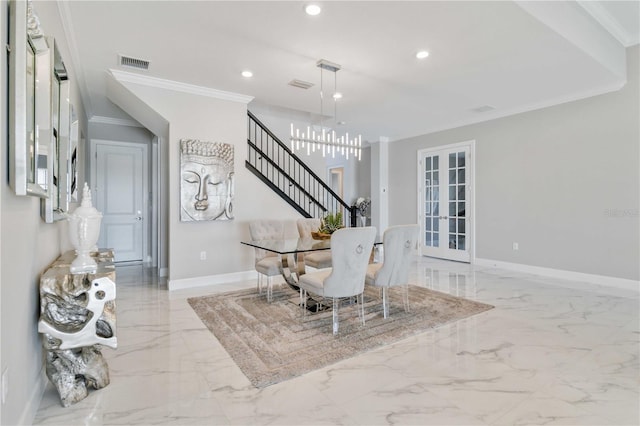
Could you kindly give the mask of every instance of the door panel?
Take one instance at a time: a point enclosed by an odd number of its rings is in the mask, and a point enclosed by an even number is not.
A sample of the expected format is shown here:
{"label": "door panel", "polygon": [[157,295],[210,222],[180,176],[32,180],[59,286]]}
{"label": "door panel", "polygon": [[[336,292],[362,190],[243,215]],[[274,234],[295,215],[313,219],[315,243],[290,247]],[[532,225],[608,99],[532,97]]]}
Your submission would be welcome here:
{"label": "door panel", "polygon": [[453,260],[469,262],[471,242],[470,235],[470,219],[468,213],[471,209],[469,192],[470,188],[469,182],[470,150],[468,146],[420,151],[419,162],[421,207],[419,214],[421,218],[423,239],[422,250],[423,255]]}
{"label": "door panel", "polygon": [[146,146],[130,144],[119,144],[97,143],[96,148],[96,207],[103,215],[100,237],[98,245],[102,247],[115,249],[115,262],[143,261],[144,213],[145,209],[144,196],[144,160],[146,156]]}

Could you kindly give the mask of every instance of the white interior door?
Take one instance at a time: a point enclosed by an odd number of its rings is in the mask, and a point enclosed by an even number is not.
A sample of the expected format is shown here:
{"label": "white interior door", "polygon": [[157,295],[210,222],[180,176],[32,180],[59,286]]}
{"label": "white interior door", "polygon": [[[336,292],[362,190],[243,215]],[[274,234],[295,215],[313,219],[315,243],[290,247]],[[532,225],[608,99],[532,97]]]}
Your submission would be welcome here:
{"label": "white interior door", "polygon": [[473,219],[471,215],[473,208],[472,162],[471,157],[472,144],[466,143],[442,148],[419,151],[418,170],[420,199],[418,215],[421,223],[422,243],[421,251],[423,255],[459,261],[470,262],[473,243]]}
{"label": "white interior door", "polygon": [[146,231],[145,223],[146,215],[146,185],[147,145],[101,141],[95,143],[96,175],[95,194],[96,208],[103,214],[100,237],[98,243],[100,247],[115,249],[115,262],[142,261],[145,247],[144,243]]}

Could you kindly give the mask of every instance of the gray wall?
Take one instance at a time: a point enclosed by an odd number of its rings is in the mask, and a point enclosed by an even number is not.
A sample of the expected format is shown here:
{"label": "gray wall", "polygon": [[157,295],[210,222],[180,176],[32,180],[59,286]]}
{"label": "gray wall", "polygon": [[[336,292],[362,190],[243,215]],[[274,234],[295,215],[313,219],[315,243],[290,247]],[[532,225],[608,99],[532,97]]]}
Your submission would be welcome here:
{"label": "gray wall", "polygon": [[[367,147],[362,150],[362,154],[361,161],[358,165],[356,173],[357,191],[356,198],[361,197],[371,197],[371,147]],[[369,210],[369,215],[371,214],[371,210]]]}
{"label": "gray wall", "polygon": [[[254,270],[254,251],[248,247],[241,245],[240,241],[248,239],[248,222],[257,218],[293,220],[301,217],[296,211],[269,189],[256,177],[245,168],[247,149],[246,141],[247,122],[246,105],[242,103],[128,83],[126,88],[153,109],[169,123],[169,134],[163,149],[168,149],[168,187],[169,209],[168,230],[169,258],[169,281]],[[199,139],[233,144],[235,148],[235,178],[234,221],[197,222],[180,222],[180,166],[179,141],[184,138]],[[199,255],[201,251],[207,251],[207,261],[201,261]]]}
{"label": "gray wall", "polygon": [[139,127],[126,126],[89,122],[89,134],[91,139],[127,142],[142,143],[151,144],[154,135],[145,128]]}
{"label": "gray wall", "polygon": [[[0,187],[0,253],[1,257],[0,298],[1,303],[0,328],[0,355],[1,371],[8,369],[9,389],[6,402],[2,407],[0,423],[4,425],[30,424],[38,407],[43,387],[41,343],[37,331],[37,323],[39,316],[39,276],[65,248],[61,246],[66,227],[63,222],[47,224],[40,219],[40,201],[37,197],[15,196],[8,184],[8,165],[7,114],[6,107],[7,91],[6,54],[1,55],[0,78],[0,90],[2,94],[0,144],[0,173],[2,180]],[[80,99],[73,65],[61,25],[56,2],[33,2],[45,34],[56,37],[71,79],[71,99],[75,106],[80,122],[80,129],[86,135],[86,116]],[[2,47],[8,43],[6,30],[8,26],[7,0],[0,0],[0,22]],[[84,165],[80,162],[79,178],[84,180]],[[84,146],[79,145],[80,155],[84,152]]]}
{"label": "gray wall", "polygon": [[[640,187],[640,134],[639,45],[628,49],[628,83],[619,91],[504,118],[391,143],[389,159],[390,191],[390,224],[416,223],[417,205],[416,157],[419,149],[471,140],[476,140],[476,257],[485,259],[636,280],[640,279],[640,221],[638,215]],[[519,242],[519,251],[512,251],[512,242]]]}

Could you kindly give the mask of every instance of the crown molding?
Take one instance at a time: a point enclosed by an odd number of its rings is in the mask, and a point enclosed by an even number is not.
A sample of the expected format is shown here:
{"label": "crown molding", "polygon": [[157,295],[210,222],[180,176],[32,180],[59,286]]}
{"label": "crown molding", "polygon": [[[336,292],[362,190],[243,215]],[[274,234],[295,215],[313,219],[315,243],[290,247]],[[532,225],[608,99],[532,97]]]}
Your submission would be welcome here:
{"label": "crown molding", "polygon": [[87,117],[91,117],[93,114],[93,108],[85,75],[84,69],[81,62],[79,52],[76,41],[75,32],[73,26],[73,21],[69,7],[69,1],[57,0],[57,5],[61,20],[63,29],[66,39],[74,70],[76,74],[75,78],[78,84],[79,93],[82,100],[85,113]]}
{"label": "crown molding", "polygon": [[229,92],[196,85],[137,74],[118,70],[110,69],[109,71],[117,81],[124,83],[130,83],[191,94],[247,104],[253,100],[252,96]]}
{"label": "crown molding", "polygon": [[141,124],[134,120],[125,119],[119,118],[115,118],[103,116],[93,116],[88,120],[92,124],[102,124],[123,126],[136,127],[141,128],[145,128]]}
{"label": "crown molding", "polygon": [[391,141],[392,141],[389,137],[383,136],[379,136],[378,139],[372,140],[367,140],[367,141],[370,145],[374,145],[380,143],[387,143]]}
{"label": "crown molding", "polygon": [[631,34],[621,26],[617,20],[598,2],[592,1],[578,0],[577,3],[585,10],[603,27],[621,43],[625,47],[629,47],[640,43],[640,34]]}

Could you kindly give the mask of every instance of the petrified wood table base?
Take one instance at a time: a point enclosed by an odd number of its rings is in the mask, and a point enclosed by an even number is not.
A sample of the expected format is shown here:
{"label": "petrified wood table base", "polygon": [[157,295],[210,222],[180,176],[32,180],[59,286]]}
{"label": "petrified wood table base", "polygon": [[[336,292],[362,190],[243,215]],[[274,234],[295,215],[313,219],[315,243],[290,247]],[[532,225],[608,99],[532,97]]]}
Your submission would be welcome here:
{"label": "petrified wood table base", "polygon": [[115,311],[115,268],[113,264],[113,254],[110,250],[93,254],[99,266],[95,273],[70,274],[69,266],[74,257],[74,252],[67,252],[52,264],[50,268],[42,275],[40,282],[41,313],[38,330],[42,335],[43,347],[45,351],[46,374],[59,393],[62,405],[66,407],[86,398],[89,388],[101,389],[110,383],[108,366],[101,353],[101,347],[105,345],[113,348],[117,347]]}
{"label": "petrified wood table base", "polygon": [[56,351],[46,351],[46,374],[59,393],[62,405],[67,407],[85,398],[88,394],[88,388],[100,389],[110,384],[108,366],[102,355],[98,345],[94,345],[75,349]]}

